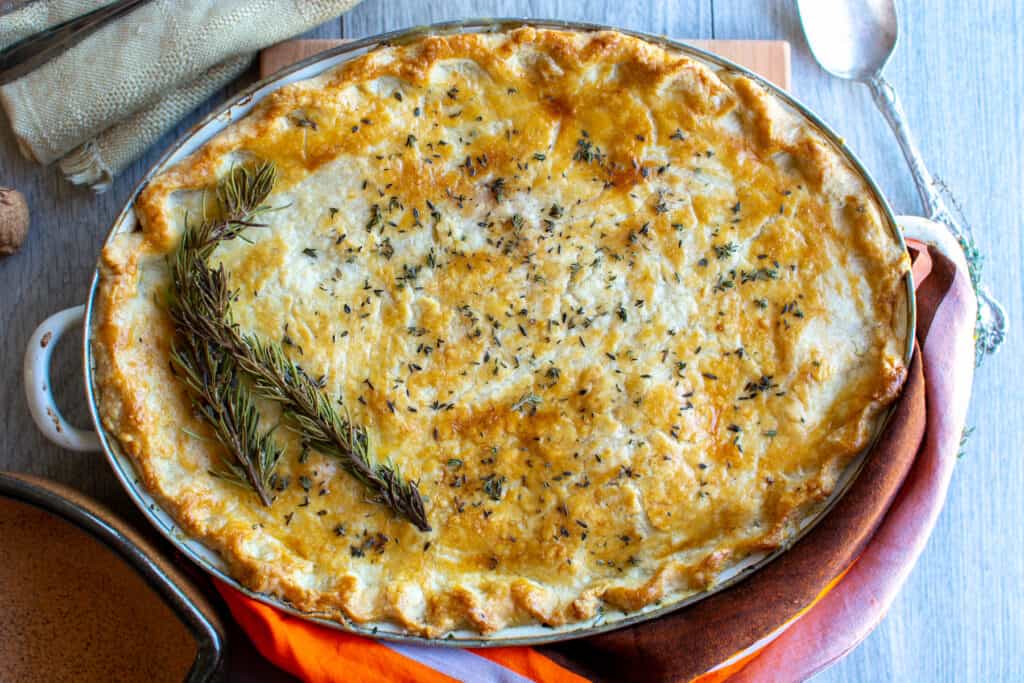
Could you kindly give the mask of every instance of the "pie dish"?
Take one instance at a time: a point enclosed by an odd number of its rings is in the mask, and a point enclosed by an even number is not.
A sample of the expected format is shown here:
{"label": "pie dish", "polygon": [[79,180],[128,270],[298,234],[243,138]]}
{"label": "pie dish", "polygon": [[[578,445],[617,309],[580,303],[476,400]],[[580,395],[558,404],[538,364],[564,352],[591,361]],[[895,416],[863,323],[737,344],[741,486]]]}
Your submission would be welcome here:
{"label": "pie dish", "polygon": [[[374,50],[315,78],[280,88],[186,159],[151,179],[134,204],[142,230],[114,236],[104,250],[91,330],[94,379],[102,424],[134,462],[142,484],[189,535],[217,551],[242,585],[330,619],[394,623],[409,633],[437,638],[458,628],[490,635],[513,625],[565,625],[598,617],[606,606],[629,613],[712,587],[723,571],[750,555],[782,547],[829,497],[848,464],[869,445],[906,375],[908,257],[886,224],[886,212],[859,172],[821,133],[758,82],[627,34],[523,28],[503,32],[432,35]],[[261,227],[215,252],[236,292],[235,320],[244,331],[275,340],[367,429],[374,457],[394,463],[422,491],[433,530],[425,533],[371,500],[333,459],[305,448],[287,428],[274,432],[284,450],[274,504],[211,474],[219,449],[169,364],[174,330],[165,308],[171,256],[189,219],[202,214],[209,189],[236,165],[272,161],[280,175]],[[272,405],[260,405],[267,421],[279,418]]]}

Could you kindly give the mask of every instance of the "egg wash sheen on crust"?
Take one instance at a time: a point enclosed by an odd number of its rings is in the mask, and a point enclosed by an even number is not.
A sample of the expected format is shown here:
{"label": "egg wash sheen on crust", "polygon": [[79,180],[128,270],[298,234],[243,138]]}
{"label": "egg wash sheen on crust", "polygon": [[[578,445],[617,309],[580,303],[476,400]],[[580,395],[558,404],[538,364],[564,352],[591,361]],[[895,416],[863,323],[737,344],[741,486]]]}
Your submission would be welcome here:
{"label": "egg wash sheen on crust", "polygon": [[[103,252],[93,344],[99,405],[104,425],[134,462],[143,485],[191,536],[218,552],[240,583],[337,620],[395,623],[409,633],[439,637],[456,628],[491,634],[516,625],[560,625],[592,619],[607,607],[630,612],[707,589],[736,561],[786,544],[807,515],[826,500],[850,460],[869,445],[905,377],[908,257],[889,231],[883,209],[848,160],[760,83],[620,33],[522,29],[503,33],[430,36],[366,53],[313,79],[281,87],[192,155],[151,180],[135,203],[142,230],[114,237]],[[258,162],[273,163],[278,176],[259,226],[216,248],[211,260],[227,274],[237,329],[279,345],[366,434],[373,460],[391,464],[418,487],[432,530],[423,531],[372,498],[335,458],[304,445],[274,402],[257,401],[262,420],[283,452],[273,477],[273,503],[210,473],[224,452],[169,363],[175,330],[166,308],[172,256],[188,223],[207,212],[211,189],[235,167]]]}

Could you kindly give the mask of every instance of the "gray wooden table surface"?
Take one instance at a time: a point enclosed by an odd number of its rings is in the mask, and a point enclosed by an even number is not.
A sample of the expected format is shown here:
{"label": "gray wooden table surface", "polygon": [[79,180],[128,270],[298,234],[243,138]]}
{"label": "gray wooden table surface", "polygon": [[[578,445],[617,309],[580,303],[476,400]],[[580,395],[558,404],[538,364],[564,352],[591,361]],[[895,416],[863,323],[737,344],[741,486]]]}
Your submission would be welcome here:
{"label": "gray wooden table surface", "polygon": [[[1024,212],[1024,2],[1009,0],[905,0],[900,3],[902,40],[886,74],[900,92],[930,168],[953,188],[977,234],[994,292],[1001,296],[1011,316],[1010,338],[1000,355],[986,362],[977,374],[969,424],[977,427],[955,472],[948,502],[926,551],[884,623],[850,656],[815,679],[821,681],[1024,681],[1024,483],[1024,377],[1017,375],[1024,348],[1021,222]],[[67,185],[56,172],[24,161],[3,121],[0,125],[0,184],[16,187],[28,195],[33,223],[29,240],[19,253],[0,262],[0,377],[8,378],[0,399],[0,468],[48,476],[89,492],[125,514],[138,517],[100,455],[64,452],[46,442],[30,423],[20,380],[23,348],[34,326],[52,312],[83,302],[104,233],[141,174],[186,126],[188,121],[118,179],[111,191],[99,197]],[[894,142],[864,87],[831,79],[815,65],[804,42],[791,0],[492,0],[367,0],[349,14],[310,33],[317,37],[360,37],[405,26],[477,16],[524,16],[585,20],[684,38],[757,38],[789,40],[793,47],[793,92],[843,135],[877,179],[898,214],[919,211],[910,176]],[[65,343],[57,351],[53,380],[69,418],[87,424],[77,345]]]}

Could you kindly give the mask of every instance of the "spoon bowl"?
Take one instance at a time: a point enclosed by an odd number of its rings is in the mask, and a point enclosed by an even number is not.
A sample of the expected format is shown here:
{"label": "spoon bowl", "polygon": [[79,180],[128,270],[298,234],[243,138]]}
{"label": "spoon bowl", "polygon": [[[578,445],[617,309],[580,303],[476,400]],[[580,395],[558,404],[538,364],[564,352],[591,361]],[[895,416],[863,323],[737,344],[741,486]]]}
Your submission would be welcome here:
{"label": "spoon bowl", "polygon": [[882,71],[895,49],[898,39],[898,17],[892,0],[797,0],[798,10],[811,51],[817,62],[827,71],[838,78],[861,81],[866,81]]}

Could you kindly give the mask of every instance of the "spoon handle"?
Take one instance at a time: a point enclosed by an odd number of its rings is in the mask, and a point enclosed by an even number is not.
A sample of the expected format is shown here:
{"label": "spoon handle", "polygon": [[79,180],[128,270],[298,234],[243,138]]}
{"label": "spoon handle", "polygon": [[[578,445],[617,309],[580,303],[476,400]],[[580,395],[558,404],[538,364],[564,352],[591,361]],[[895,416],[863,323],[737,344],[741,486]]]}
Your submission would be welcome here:
{"label": "spoon handle", "polygon": [[910,130],[906,114],[894,88],[879,72],[867,82],[876,104],[895,134],[902,152],[909,165],[927,217],[934,220],[945,208],[944,203],[936,188],[934,179],[927,168],[914,138]]}
{"label": "spoon handle", "polygon": [[910,130],[905,112],[894,87],[878,72],[867,83],[878,107],[893,131],[903,154],[909,166],[927,216],[933,220],[945,225],[963,248],[969,267],[971,280],[977,294],[979,306],[976,327],[976,361],[980,363],[985,355],[995,353],[1004,341],[1006,332],[1006,315],[1002,305],[990,294],[987,287],[981,282],[982,258],[977,250],[970,224],[958,218],[947,206],[939,186],[927,168]]}

